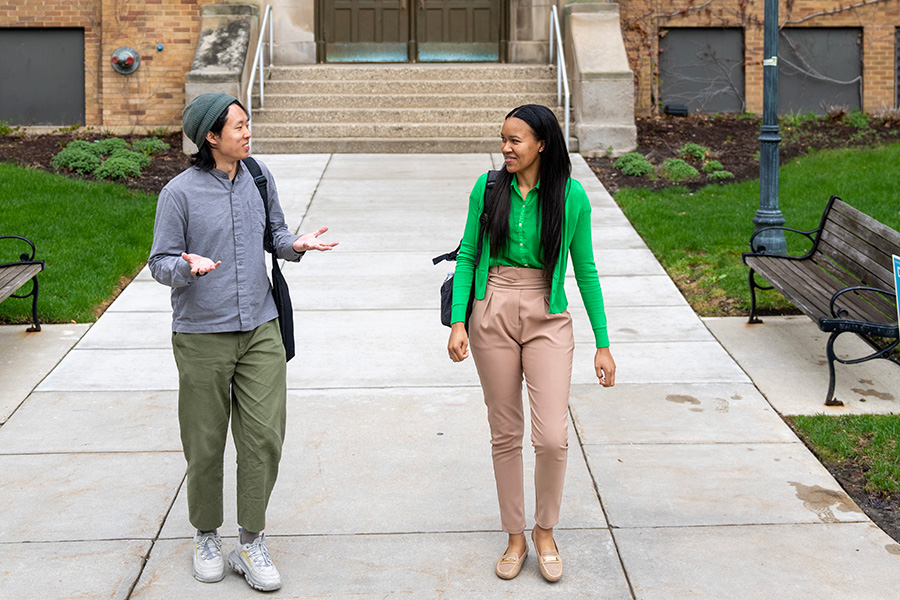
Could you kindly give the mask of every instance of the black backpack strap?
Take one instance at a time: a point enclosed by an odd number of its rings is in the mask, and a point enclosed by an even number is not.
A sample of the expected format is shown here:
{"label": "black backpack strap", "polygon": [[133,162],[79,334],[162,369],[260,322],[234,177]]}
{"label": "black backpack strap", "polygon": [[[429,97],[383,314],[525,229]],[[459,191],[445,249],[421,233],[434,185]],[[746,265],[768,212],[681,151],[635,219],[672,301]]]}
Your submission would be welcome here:
{"label": "black backpack strap", "polygon": [[269,212],[267,186],[267,179],[263,173],[258,163],[251,157],[242,160],[242,161],[252,176],[262,198],[264,207],[266,220],[264,238],[264,246],[266,250],[273,253],[275,252],[269,217]]}
{"label": "black backpack strap", "polygon": [[[483,206],[486,206],[490,197],[490,193],[493,188],[499,172],[494,170],[488,170]],[[483,208],[482,214],[480,218],[480,223],[478,243],[476,255],[476,264],[478,263],[482,250],[483,238],[483,229],[486,219]],[[435,265],[443,261],[455,261],[461,246],[458,245],[456,249],[448,253],[443,254],[433,258],[433,264]]]}

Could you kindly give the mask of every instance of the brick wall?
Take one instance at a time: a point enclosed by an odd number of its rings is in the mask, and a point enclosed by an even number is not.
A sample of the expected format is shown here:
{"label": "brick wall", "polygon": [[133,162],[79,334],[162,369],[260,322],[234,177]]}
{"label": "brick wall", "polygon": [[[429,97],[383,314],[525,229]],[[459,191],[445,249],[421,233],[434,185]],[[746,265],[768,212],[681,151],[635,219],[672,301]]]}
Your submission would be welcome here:
{"label": "brick wall", "polygon": [[[0,27],[77,27],[85,30],[85,117],[87,125],[119,132],[139,131],[158,127],[179,128],[184,104],[184,76],[190,67],[199,33],[201,4],[223,3],[223,0],[0,0]],[[141,58],[140,69],[129,75],[121,75],[112,68],[110,59],[114,50],[123,44],[137,49]]]}
{"label": "brick wall", "polygon": [[[638,113],[650,112],[656,99],[657,65],[659,30],[676,27],[740,27],[744,28],[746,110],[761,113],[763,98],[763,28],[764,0],[619,0],[622,27],[631,66],[635,74],[635,102]],[[894,30],[900,23],[900,4],[892,0],[863,0],[844,2],[837,0],[782,0],[779,9],[779,23],[789,27],[853,27],[862,29],[863,81],[863,110],[870,112],[895,105]],[[855,8],[846,8],[854,4],[862,5]]]}

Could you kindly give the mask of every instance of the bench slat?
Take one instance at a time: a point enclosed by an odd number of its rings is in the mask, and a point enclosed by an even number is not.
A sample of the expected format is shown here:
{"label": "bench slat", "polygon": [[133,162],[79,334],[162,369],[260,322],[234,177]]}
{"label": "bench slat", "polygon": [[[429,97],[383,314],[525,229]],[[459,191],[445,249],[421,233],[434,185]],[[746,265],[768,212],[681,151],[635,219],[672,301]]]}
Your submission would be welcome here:
{"label": "bench slat", "polygon": [[28,281],[43,269],[43,264],[30,264],[24,263],[20,265],[13,265],[0,268],[0,301],[4,300],[13,294]]}
{"label": "bench slat", "polygon": [[[887,286],[875,285],[870,281],[866,282],[858,281],[848,272],[841,268],[827,257],[823,255],[817,255],[813,258],[819,265],[839,280],[845,283],[844,287],[848,287],[862,285],[868,285],[874,287],[881,287],[888,290],[894,289],[893,282]],[[877,310],[886,315],[896,318],[897,313],[896,306],[896,297],[893,295],[885,295],[873,293],[867,293],[864,297],[874,305]]]}
{"label": "bench slat", "polygon": [[[848,286],[846,282],[835,279],[832,275],[811,261],[792,261],[768,257],[748,257],[748,265],[755,269],[761,276],[779,289],[785,297],[813,319],[832,316],[829,309],[830,300],[834,293]],[[864,296],[853,293],[848,293],[839,299],[838,306],[848,310],[852,318],[878,322],[892,322],[896,311],[892,308],[886,313],[866,301],[872,294]]]}
{"label": "bench slat", "polygon": [[865,233],[864,237],[868,238],[874,234],[896,246],[900,245],[900,232],[895,231],[872,217],[853,207],[841,200],[835,200],[832,206],[832,210],[852,220],[861,224]]}
{"label": "bench slat", "polygon": [[[870,272],[864,273],[861,278],[858,273],[847,270],[847,260],[846,253],[842,250],[847,250],[846,243],[830,238],[828,243],[822,243],[819,248],[826,251],[817,255],[813,258],[838,278],[846,282],[847,286],[856,285],[863,285],[890,290],[894,288],[894,283],[890,271],[885,271],[880,275]],[[896,308],[893,299],[887,304],[882,300],[877,301],[881,310],[888,311]]]}
{"label": "bench slat", "polygon": [[[869,226],[873,223],[881,224],[858,211],[856,215],[852,215],[836,211],[830,211],[829,220],[846,230],[857,239],[857,244],[863,248],[870,248],[880,255],[888,255],[896,254],[900,248],[900,236],[895,235],[887,237],[871,230]],[[863,217],[867,218],[866,221],[859,220]]]}
{"label": "bench slat", "polygon": [[794,304],[803,312],[812,318],[816,318],[828,314],[827,304],[823,304],[822,297],[825,293],[810,293],[797,277],[799,270],[796,266],[803,263],[768,257],[747,257],[747,264],[757,272],[764,279],[779,290],[790,302]]}
{"label": "bench slat", "polygon": [[[851,272],[867,285],[879,287],[893,286],[893,280],[890,255],[886,255],[879,249],[873,246],[853,233],[841,227],[834,221],[827,222],[820,238],[819,251],[832,258],[843,267]],[[895,250],[900,253],[900,247]]]}

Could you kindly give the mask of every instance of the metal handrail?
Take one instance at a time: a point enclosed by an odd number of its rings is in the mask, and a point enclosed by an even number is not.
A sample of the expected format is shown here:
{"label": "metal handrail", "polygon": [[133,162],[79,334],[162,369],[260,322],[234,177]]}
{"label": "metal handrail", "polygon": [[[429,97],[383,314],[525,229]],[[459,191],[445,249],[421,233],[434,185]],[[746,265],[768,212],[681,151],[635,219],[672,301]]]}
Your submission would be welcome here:
{"label": "metal handrail", "polygon": [[257,68],[259,68],[260,74],[259,84],[260,102],[260,107],[264,107],[264,65],[262,48],[265,40],[266,26],[268,26],[269,63],[271,64],[273,55],[273,24],[270,18],[273,10],[271,5],[267,5],[265,9],[258,42],[253,60],[253,67],[250,75],[245,97],[245,106],[247,110],[248,119],[252,117],[252,91],[256,76]]}
{"label": "metal handrail", "polygon": [[[551,5],[550,34],[550,62],[553,63],[554,55],[556,49],[557,82],[557,104],[559,104],[564,94],[564,126],[565,142],[567,150],[569,146],[570,126],[570,95],[562,38],[560,30],[558,11],[556,5]],[[554,40],[556,43],[554,47]]]}

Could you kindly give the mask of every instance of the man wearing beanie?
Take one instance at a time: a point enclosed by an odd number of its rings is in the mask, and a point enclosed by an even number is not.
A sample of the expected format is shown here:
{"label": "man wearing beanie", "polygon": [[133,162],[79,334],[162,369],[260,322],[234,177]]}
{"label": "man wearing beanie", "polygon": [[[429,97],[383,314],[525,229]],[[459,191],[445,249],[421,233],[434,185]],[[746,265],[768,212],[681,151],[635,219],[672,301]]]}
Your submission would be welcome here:
{"label": "man wearing beanie", "polygon": [[[199,149],[191,158],[192,166],[171,180],[159,195],[149,266],[154,279],[172,288],[173,325],[172,344],[179,375],[178,409],[182,443],[187,464],[187,492],[190,522],[196,530],[193,546],[193,575],[200,581],[210,583],[224,579],[225,565],[218,529],[223,523],[223,456],[229,420],[237,454],[237,522],[239,526],[236,549],[227,556],[227,563],[255,589],[267,591],[281,588],[280,574],[268,554],[264,533],[266,508],[276,479],[285,430],[286,408],[286,374],[285,353],[268,275],[263,240],[267,214],[258,188],[242,160],[249,156],[250,129],[247,114],[236,98],[219,92],[200,95],[188,104],[183,114],[183,132]],[[317,239],[327,228],[297,237],[287,229],[272,173],[260,162],[268,187],[268,209],[276,255],[287,261],[298,262],[307,250],[327,251],[338,245]]]}

